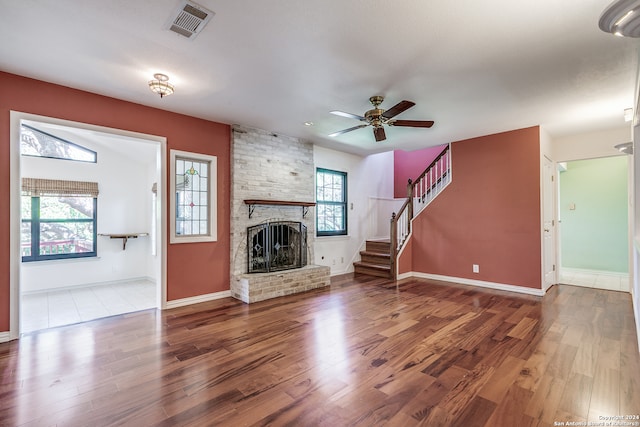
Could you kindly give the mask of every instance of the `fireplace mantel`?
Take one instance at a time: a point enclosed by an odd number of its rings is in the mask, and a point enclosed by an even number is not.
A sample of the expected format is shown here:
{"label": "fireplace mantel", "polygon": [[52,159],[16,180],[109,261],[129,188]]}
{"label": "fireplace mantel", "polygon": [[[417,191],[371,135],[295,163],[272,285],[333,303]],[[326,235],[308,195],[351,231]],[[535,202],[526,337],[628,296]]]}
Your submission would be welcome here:
{"label": "fireplace mantel", "polygon": [[298,206],[302,207],[303,218],[305,218],[308,211],[308,207],[314,206],[317,204],[314,202],[308,202],[290,201],[276,200],[254,199],[245,199],[244,203],[249,206],[249,218],[251,218],[253,212],[256,205],[266,205],[289,206]]}

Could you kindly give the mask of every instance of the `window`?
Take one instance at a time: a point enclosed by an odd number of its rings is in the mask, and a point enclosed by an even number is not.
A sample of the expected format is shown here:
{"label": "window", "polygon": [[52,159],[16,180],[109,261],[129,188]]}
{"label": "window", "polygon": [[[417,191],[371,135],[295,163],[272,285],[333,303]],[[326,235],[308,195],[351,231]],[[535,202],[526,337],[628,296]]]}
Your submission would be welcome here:
{"label": "window", "polygon": [[170,243],[181,243],[211,241],[217,241],[217,216],[216,209],[217,195],[216,188],[217,158],[213,156],[184,152],[176,150],[171,150],[171,189],[173,196],[171,200],[171,228]]}
{"label": "window", "polygon": [[91,150],[74,143],[55,136],[22,123],[20,136],[21,148],[21,155],[60,159],[96,163],[97,161],[97,153]]}
{"label": "window", "polygon": [[316,171],[316,188],[317,236],[347,235],[347,173],[318,168]]}
{"label": "window", "polygon": [[97,253],[96,238],[98,183],[70,181],[23,178],[22,183],[21,218],[21,253],[23,262],[86,257],[95,257]]}

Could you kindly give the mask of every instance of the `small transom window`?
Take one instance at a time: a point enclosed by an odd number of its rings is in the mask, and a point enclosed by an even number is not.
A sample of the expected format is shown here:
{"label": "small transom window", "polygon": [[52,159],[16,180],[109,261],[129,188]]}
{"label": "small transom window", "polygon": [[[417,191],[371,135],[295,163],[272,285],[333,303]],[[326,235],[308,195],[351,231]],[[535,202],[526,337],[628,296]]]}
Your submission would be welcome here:
{"label": "small transom window", "polygon": [[97,163],[97,153],[94,151],[69,141],[37,129],[26,124],[22,124],[20,138],[21,155],[67,160]]}

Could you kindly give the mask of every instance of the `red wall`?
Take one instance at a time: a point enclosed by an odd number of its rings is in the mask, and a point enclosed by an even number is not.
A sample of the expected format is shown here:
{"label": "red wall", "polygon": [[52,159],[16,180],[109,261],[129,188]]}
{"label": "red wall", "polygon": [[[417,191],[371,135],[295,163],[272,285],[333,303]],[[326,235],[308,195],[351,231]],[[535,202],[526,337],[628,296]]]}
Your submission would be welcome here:
{"label": "red wall", "polygon": [[404,245],[401,252],[397,258],[397,265],[396,269],[398,274],[407,273],[412,271],[412,259],[413,243],[413,239],[410,238],[404,242]]}
{"label": "red wall", "polygon": [[[411,270],[419,272],[541,289],[540,155],[538,126],[453,143],[451,148],[452,182],[414,221],[411,251]],[[472,273],[472,264],[479,264],[480,274]],[[401,264],[404,273],[407,266],[404,260]]]}
{"label": "red wall", "polygon": [[[167,137],[167,164],[169,164],[169,149],[176,149],[218,156],[218,242],[168,245],[167,252],[167,299],[172,300],[229,290],[230,240],[230,126],[161,110],[10,74],[0,72],[0,331],[9,331],[9,239],[10,169],[9,164],[10,142],[10,110]],[[164,183],[168,196],[168,183]]]}
{"label": "red wall", "polygon": [[415,180],[431,163],[441,152],[446,145],[442,145],[408,152],[409,151],[398,150],[394,151],[394,198],[407,198],[407,184],[409,179]]}

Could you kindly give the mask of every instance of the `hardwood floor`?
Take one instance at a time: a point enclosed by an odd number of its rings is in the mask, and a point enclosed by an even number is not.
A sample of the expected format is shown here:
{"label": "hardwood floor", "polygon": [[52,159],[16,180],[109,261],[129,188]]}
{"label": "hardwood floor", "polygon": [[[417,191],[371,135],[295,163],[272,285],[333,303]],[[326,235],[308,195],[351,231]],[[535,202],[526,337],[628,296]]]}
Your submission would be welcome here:
{"label": "hardwood floor", "polygon": [[385,279],[347,276],[333,279],[331,288],[246,305],[230,298],[166,311],[150,310],[27,334],[18,341],[0,344],[0,426],[96,426],[117,425],[260,426],[267,425],[316,426],[551,426],[569,422],[602,421],[601,417],[640,415],[640,366],[630,294],[562,285],[554,287],[542,298],[414,279],[395,284]]}

